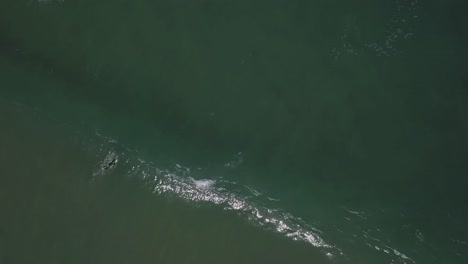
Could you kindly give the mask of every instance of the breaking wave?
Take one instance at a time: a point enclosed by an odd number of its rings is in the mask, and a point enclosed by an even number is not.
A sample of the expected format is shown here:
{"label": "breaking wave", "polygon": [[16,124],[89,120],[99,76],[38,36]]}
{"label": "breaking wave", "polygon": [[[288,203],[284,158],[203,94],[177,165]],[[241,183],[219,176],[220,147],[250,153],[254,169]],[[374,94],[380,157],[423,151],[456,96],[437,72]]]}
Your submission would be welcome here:
{"label": "breaking wave", "polygon": [[[220,177],[216,179],[196,179],[191,168],[176,164],[170,168],[164,169],[157,166],[152,162],[147,161],[139,157],[137,152],[120,146],[120,151],[116,150],[117,141],[105,137],[106,142],[102,144],[98,155],[99,159],[96,164],[95,178],[111,172],[115,169],[131,177],[140,177],[154,194],[161,195],[167,195],[188,201],[206,205],[217,206],[224,210],[233,211],[249,220],[254,224],[283,235],[293,240],[306,242],[317,248],[321,248],[327,256],[331,257],[342,253],[340,249],[324,240],[321,236],[322,232],[318,229],[282,209],[274,207],[272,203],[276,203],[280,200],[265,195],[251,187],[232,181],[225,180]],[[119,165],[111,170],[103,171],[100,164],[107,158],[108,153],[117,153],[119,157]]]}

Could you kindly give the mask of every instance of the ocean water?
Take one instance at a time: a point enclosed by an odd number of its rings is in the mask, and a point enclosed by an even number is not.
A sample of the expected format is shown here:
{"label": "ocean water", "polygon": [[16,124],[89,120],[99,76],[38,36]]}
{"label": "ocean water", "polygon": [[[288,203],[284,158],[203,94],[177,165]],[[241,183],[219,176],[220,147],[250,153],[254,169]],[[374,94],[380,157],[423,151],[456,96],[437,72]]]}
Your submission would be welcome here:
{"label": "ocean water", "polygon": [[321,1],[137,0],[133,1],[83,0],[1,0],[0,9],[0,263],[434,263],[468,263],[468,196],[466,192],[468,169],[468,59],[466,30],[468,5],[463,1]]}

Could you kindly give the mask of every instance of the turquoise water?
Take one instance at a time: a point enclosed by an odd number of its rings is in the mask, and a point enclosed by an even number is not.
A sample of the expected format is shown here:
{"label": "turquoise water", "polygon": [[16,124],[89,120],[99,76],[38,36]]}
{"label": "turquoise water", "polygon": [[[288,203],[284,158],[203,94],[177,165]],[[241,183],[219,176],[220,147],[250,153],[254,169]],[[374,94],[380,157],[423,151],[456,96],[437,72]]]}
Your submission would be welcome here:
{"label": "turquoise water", "polygon": [[[370,1],[355,3],[344,1],[73,1],[4,0],[0,4],[0,211],[0,263],[434,263],[465,263],[468,258],[466,178],[468,150],[466,38],[463,30],[468,24],[464,1]],[[118,157],[118,162],[106,171],[101,168],[108,155]]]}

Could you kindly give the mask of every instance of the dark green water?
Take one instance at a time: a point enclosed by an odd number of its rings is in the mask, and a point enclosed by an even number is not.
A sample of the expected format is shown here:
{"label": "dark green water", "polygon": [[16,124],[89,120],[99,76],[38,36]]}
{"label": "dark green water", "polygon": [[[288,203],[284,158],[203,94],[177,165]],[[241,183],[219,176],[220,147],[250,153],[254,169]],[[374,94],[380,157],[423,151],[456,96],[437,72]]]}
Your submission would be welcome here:
{"label": "dark green water", "polygon": [[[23,0],[1,0],[0,9],[0,263],[468,263],[468,196],[466,192],[468,169],[468,39],[465,32],[468,27],[467,4],[463,1],[321,1],[136,0],[132,1],[84,0],[45,1]],[[118,163],[105,172],[100,166],[109,154],[118,155]]]}

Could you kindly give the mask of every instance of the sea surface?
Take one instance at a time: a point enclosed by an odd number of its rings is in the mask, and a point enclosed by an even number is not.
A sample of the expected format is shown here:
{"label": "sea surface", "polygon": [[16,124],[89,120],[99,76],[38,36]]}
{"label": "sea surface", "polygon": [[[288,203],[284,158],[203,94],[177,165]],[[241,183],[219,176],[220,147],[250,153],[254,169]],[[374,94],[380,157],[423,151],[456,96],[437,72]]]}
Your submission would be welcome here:
{"label": "sea surface", "polygon": [[372,1],[316,0],[0,0],[0,263],[78,263],[238,263],[393,264],[468,263],[468,21],[466,0],[377,0]]}

